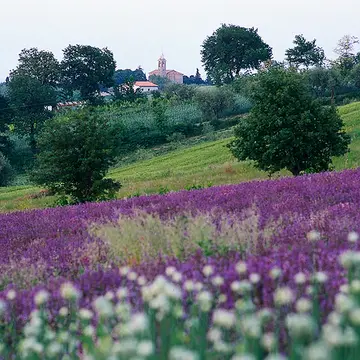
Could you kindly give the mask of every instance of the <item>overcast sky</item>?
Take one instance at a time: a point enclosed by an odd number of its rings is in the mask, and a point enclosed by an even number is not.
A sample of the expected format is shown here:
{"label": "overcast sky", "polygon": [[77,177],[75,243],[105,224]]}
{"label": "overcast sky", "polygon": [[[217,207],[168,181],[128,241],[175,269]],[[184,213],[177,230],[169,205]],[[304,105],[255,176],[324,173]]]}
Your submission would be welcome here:
{"label": "overcast sky", "polygon": [[68,44],[86,44],[101,47],[107,47],[113,51],[118,68],[134,68],[141,65],[147,73],[157,67],[157,60],[163,50],[168,62],[168,68],[177,70],[188,75],[195,73],[196,66],[201,68],[200,51],[202,41],[223,23],[240,25],[246,27],[257,27],[261,36],[274,49],[274,58],[281,61],[284,57],[284,50],[290,47],[295,34],[303,33],[307,38],[316,38],[329,57],[333,56],[333,50],[339,38],[345,34],[360,36],[360,0],[180,0],[36,0],[0,0],[0,82],[4,80],[10,70],[16,67],[19,52],[24,48],[36,47],[52,51],[60,61],[63,50]]}

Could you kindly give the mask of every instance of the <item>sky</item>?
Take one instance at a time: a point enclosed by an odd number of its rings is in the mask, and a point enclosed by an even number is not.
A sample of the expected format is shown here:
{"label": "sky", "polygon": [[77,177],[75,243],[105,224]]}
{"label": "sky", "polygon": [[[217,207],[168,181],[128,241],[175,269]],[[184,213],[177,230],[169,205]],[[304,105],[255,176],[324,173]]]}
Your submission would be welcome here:
{"label": "sky", "polygon": [[204,39],[215,31],[223,23],[258,28],[260,36],[271,46],[276,60],[284,60],[285,49],[291,47],[295,34],[302,34],[309,39],[317,39],[318,45],[323,47],[329,59],[334,57],[333,51],[337,42],[343,35],[348,34],[360,37],[360,24],[359,20],[360,0],[180,0],[25,0],[0,0],[0,82],[4,80],[10,70],[16,68],[18,55],[23,48],[37,47],[39,49],[52,51],[60,61],[62,57],[62,51],[68,44],[81,44],[108,48],[113,52],[118,68],[137,68],[140,64],[146,73],[157,68],[157,60],[163,51],[167,61],[167,66],[188,75],[194,74],[197,66],[204,75],[201,65],[200,49]]}

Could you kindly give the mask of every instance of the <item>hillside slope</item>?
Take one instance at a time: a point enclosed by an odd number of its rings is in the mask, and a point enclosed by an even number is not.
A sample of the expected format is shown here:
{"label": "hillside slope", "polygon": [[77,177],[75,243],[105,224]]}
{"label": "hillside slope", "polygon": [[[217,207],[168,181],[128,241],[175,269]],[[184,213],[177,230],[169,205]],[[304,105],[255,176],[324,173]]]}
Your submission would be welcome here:
{"label": "hillside slope", "polygon": [[[136,163],[114,169],[110,173],[111,177],[122,182],[123,186],[119,193],[119,198],[135,195],[156,193],[182,189],[193,186],[204,186],[237,183],[248,180],[267,178],[267,174],[254,168],[250,162],[237,162],[232,156],[226,147],[230,139],[224,139],[216,141],[200,144],[187,149],[175,151],[165,155],[155,157],[149,160],[140,161]],[[18,186],[14,187],[0,188],[0,212],[47,207],[54,203],[55,197],[37,197],[40,189],[30,186]],[[360,167],[360,101],[339,108],[339,112],[344,119],[346,131],[352,136],[352,142],[349,154],[333,159],[336,170]],[[275,177],[288,174],[287,172],[282,172]]]}

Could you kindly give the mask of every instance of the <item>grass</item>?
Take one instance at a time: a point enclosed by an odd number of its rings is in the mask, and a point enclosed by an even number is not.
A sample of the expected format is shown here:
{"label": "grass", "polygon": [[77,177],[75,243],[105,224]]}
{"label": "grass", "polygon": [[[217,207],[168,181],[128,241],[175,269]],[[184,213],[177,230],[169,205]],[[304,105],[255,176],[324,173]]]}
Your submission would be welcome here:
{"label": "grass", "polygon": [[[237,162],[232,156],[226,147],[231,138],[203,143],[188,148],[184,148],[145,160],[111,170],[109,176],[120,181],[123,186],[118,195],[120,198],[138,195],[180,190],[193,185],[207,187],[205,186],[235,183],[257,179],[267,179],[267,174],[254,168],[250,162]],[[343,118],[346,130],[352,137],[349,154],[333,159],[336,170],[360,167],[360,102],[339,107],[339,112]],[[55,197],[43,197],[33,198],[41,189],[31,186],[18,186],[14,187],[0,188],[0,212],[48,207],[53,205]],[[289,174],[286,172],[281,172],[274,177]]]}

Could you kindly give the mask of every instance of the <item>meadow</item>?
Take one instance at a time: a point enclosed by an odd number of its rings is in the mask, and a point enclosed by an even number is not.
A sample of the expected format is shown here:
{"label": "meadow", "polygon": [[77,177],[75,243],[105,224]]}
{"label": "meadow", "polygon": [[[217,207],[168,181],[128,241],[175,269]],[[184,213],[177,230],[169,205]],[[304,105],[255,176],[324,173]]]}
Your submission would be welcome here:
{"label": "meadow", "polygon": [[[0,357],[7,359],[75,359],[248,360],[259,359],[323,360],[358,359],[360,352],[360,216],[358,211],[360,204],[359,133],[360,103],[354,103],[339,109],[353,140],[350,153],[333,161],[337,171],[292,178],[285,172],[268,179],[266,174],[254,169],[251,163],[236,163],[225,147],[229,141],[227,137],[188,146],[156,156],[156,149],[144,159],[112,170],[109,176],[122,180],[124,186],[119,194],[120,200],[26,211],[0,213]],[[29,186],[0,189],[3,211],[10,203],[13,208],[45,207],[54,199]]]}
{"label": "meadow", "polygon": [[[346,171],[246,183],[99,203],[4,214],[0,216],[1,289],[0,305],[2,320],[0,331],[4,340],[3,355],[8,358],[14,354],[25,359],[54,359],[66,353],[71,358],[86,358],[87,353],[99,359],[230,359],[246,354],[258,360],[281,352],[294,353],[295,359],[301,359],[303,352],[315,351],[319,347],[325,354],[339,354],[353,360],[358,355],[357,322],[359,278],[358,245],[360,192],[358,185],[360,178],[360,170]],[[339,336],[334,341],[327,331],[329,326]],[[140,345],[148,350],[138,354]],[[140,328],[133,328],[134,321]]]}

